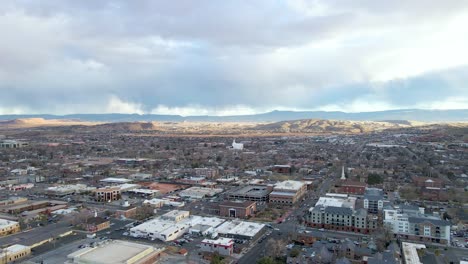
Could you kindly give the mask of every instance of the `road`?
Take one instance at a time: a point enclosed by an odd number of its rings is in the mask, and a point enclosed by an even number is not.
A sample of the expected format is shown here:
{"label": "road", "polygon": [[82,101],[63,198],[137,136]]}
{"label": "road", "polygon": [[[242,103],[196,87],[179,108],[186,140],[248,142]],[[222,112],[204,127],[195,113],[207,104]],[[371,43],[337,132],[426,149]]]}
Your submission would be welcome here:
{"label": "road", "polygon": [[297,205],[292,208],[293,210],[289,217],[287,217],[283,223],[277,224],[272,224],[273,229],[271,234],[265,239],[260,242],[261,243],[254,241],[253,247],[237,261],[240,264],[252,264],[265,255],[267,242],[270,238],[279,239],[291,237],[294,234],[299,230],[307,230],[318,236],[323,236],[324,234],[328,237],[338,238],[340,239],[348,237],[354,237],[358,238],[363,235],[351,233],[342,233],[331,231],[319,231],[304,227],[298,223],[298,218],[303,217],[306,211],[317,201],[317,197],[324,195],[329,190],[337,176],[327,176],[314,192],[306,198],[306,200]]}

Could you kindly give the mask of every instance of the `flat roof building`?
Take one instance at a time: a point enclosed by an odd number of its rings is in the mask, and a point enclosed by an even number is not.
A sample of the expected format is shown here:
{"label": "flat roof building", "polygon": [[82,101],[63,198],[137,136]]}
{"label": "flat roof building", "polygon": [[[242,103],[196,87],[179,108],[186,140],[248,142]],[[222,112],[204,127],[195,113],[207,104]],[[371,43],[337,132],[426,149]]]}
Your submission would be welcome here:
{"label": "flat roof building", "polygon": [[299,181],[288,180],[275,184],[272,191],[269,196],[269,200],[271,203],[284,204],[293,204],[299,201],[306,194],[307,190],[307,183]]}
{"label": "flat roof building", "polygon": [[82,264],[146,264],[155,263],[164,249],[162,248],[156,248],[152,246],[143,244],[126,241],[115,240],[98,247],[89,247],[82,249],[70,254],[66,257],[71,260],[71,263]]}
{"label": "flat roof building", "polygon": [[4,236],[15,233],[20,231],[20,227],[18,222],[8,220],[0,219],[0,236]]}
{"label": "flat roof building", "polygon": [[268,186],[250,185],[246,186],[243,186],[236,189],[228,193],[228,198],[231,200],[243,200],[247,201],[266,202],[268,201],[270,193],[272,192],[272,188]]}

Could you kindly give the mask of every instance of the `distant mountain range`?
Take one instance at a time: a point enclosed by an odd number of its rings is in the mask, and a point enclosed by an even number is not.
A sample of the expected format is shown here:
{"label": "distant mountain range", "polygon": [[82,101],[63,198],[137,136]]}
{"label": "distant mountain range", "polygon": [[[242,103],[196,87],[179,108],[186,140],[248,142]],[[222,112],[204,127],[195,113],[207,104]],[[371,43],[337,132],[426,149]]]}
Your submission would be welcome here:
{"label": "distant mountain range", "polygon": [[343,120],[362,121],[378,121],[399,122],[402,120],[407,120],[425,122],[449,122],[468,121],[468,109],[452,110],[434,110],[407,109],[403,110],[395,110],[368,112],[349,113],[336,111],[274,111],[260,114],[248,115],[222,116],[191,116],[146,114],[142,115],[136,114],[83,114],[61,115],[0,115],[0,120],[9,120],[29,118],[37,118],[61,120],[72,120],[86,122],[130,122],[143,121],[148,122],[152,121],[173,122],[181,122],[185,121],[192,122],[276,122],[290,120],[313,119]]}

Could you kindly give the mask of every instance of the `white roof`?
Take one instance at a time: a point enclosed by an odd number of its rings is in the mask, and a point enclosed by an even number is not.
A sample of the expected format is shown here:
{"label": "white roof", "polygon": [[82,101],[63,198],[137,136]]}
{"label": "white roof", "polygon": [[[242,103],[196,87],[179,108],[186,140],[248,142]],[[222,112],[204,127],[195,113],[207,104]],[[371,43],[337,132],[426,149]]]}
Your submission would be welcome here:
{"label": "white roof", "polygon": [[233,240],[228,238],[223,238],[221,237],[215,240],[205,239],[204,240],[203,238],[202,243],[210,244],[214,244],[224,246],[230,246],[234,244],[234,242]]}
{"label": "white roof", "polygon": [[252,222],[233,220],[235,221],[228,221],[219,226],[216,230],[217,233],[224,234],[238,235],[250,237],[253,237],[265,227],[265,224],[263,224]]}
{"label": "white roof", "polygon": [[8,220],[2,219],[0,219],[0,228],[2,228],[17,224],[18,222]]}
{"label": "white roof", "polygon": [[27,246],[22,245],[18,244],[13,245],[6,248],[6,250],[10,253],[14,253],[23,251],[29,249],[29,247]]}
{"label": "white roof", "polygon": [[422,244],[418,244],[405,242],[402,242],[402,244],[403,254],[405,259],[405,263],[418,264],[424,264],[420,261],[419,256],[417,250],[426,248],[426,246]]}
{"label": "white roof", "polygon": [[101,182],[116,183],[127,183],[132,181],[133,180],[123,178],[107,177],[109,178],[102,179]]}
{"label": "white roof", "polygon": [[85,263],[108,264],[121,264],[134,263],[135,259],[134,258],[140,259],[156,251],[160,251],[163,249],[157,249],[151,246],[127,241],[114,240],[114,241],[105,244],[98,247],[92,248],[90,247],[79,250],[67,256],[72,259],[76,262],[73,263]]}
{"label": "white roof", "polygon": [[289,180],[285,181],[275,184],[274,189],[289,190],[298,190],[304,186],[305,184],[304,182],[298,181]]}
{"label": "white roof", "polygon": [[356,198],[354,197],[343,198],[329,197],[320,197],[318,201],[316,202],[315,206],[321,206],[326,207],[330,206],[339,207],[345,207],[354,209],[355,208]]}

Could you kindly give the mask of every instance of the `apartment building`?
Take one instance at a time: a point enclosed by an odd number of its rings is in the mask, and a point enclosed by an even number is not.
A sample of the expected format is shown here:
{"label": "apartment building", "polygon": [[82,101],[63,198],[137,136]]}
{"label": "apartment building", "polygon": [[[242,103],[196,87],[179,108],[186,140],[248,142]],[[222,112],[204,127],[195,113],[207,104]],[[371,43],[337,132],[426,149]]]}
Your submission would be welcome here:
{"label": "apartment building", "polygon": [[364,195],[364,208],[370,213],[376,214],[380,212],[382,210],[383,206],[384,198],[384,194],[382,189],[374,188],[366,188]]}
{"label": "apartment building", "polygon": [[414,206],[403,205],[399,206],[395,206],[384,209],[384,225],[390,229],[397,237],[418,241],[446,244],[450,244],[450,227],[451,225],[449,221],[441,220],[439,216],[424,214],[424,208],[419,208]]}

